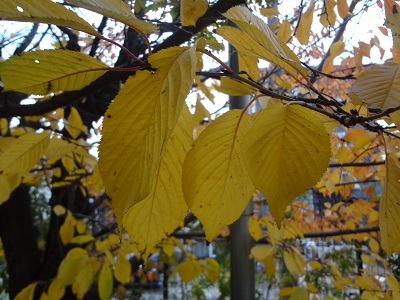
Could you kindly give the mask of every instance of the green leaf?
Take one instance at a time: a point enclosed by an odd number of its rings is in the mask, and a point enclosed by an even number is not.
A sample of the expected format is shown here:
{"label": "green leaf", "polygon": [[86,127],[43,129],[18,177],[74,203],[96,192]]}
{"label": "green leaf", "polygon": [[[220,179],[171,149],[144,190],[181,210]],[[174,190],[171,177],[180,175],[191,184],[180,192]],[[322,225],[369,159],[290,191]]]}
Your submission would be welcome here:
{"label": "green leaf", "polygon": [[389,257],[400,242],[400,225],[399,221],[400,217],[400,201],[399,197],[400,193],[400,166],[397,158],[395,154],[388,154],[386,156],[386,177],[385,177],[383,194],[381,199],[379,211],[379,222],[381,234],[381,242],[382,248],[388,253]]}
{"label": "green leaf", "polygon": [[362,101],[371,107],[386,110],[386,109],[396,107],[400,105],[400,69],[399,64],[391,63],[387,63],[383,65],[375,65],[362,72],[358,77],[356,82],[351,89],[351,93],[356,95]]}
{"label": "green leaf", "polygon": [[248,9],[243,6],[235,6],[229,10],[223,15],[241,27],[242,31],[233,27],[225,26],[217,29],[217,34],[219,34],[236,48],[240,54],[264,59],[280,67],[297,79],[299,73],[304,77],[307,77],[308,70],[302,66],[298,58],[293,51],[288,48],[285,43],[278,39],[274,33],[270,29],[261,19],[253,15]]}
{"label": "green leaf", "polygon": [[251,117],[245,112],[241,118],[242,110],[231,110],[215,120],[201,134],[195,142],[193,148],[187,153],[183,169],[183,190],[190,209],[197,218],[201,221],[204,226],[207,240],[210,241],[219,234],[220,230],[225,226],[232,223],[239,218],[254,191],[254,187],[247,173],[240,144],[251,125]]}
{"label": "green leaf", "polygon": [[297,105],[286,105],[276,104],[261,111],[244,139],[242,147],[248,171],[257,189],[261,191],[267,200],[272,214],[279,226],[287,205],[295,198],[316,184],[328,167],[330,156],[330,143],[328,135],[321,121],[309,110]]}
{"label": "green leaf", "polygon": [[10,141],[9,145],[1,148],[0,172],[7,176],[11,174],[21,173],[22,174],[30,171],[44,154],[50,140],[49,135],[49,132],[38,133],[33,132],[25,134],[16,139]]}
{"label": "green leaf", "polygon": [[[44,95],[52,92],[78,90],[86,86],[106,72],[110,68],[94,58],[79,52],[64,50],[39,50],[32,52],[24,53],[18,56],[14,56],[0,65],[0,75],[5,87],[5,91],[17,91],[29,94]],[[21,72],[22,68],[25,71]]]}
{"label": "green leaf", "polygon": [[102,267],[99,275],[98,282],[98,289],[100,300],[109,300],[113,292],[113,278],[111,269],[109,265],[105,263]]}
{"label": "green leaf", "polygon": [[166,146],[166,142],[177,122],[180,114],[185,104],[185,99],[193,83],[197,59],[195,48],[173,47],[149,56],[149,61],[155,68],[159,68],[156,73],[142,71],[129,78],[120,92],[105,114],[102,133],[102,139],[99,149],[99,167],[107,193],[112,199],[113,208],[120,226],[122,218],[131,206],[145,199],[150,193],[162,154]]}
{"label": "green leaf", "polygon": [[86,21],[82,19],[72,11],[66,8],[62,5],[58,3],[55,3],[49,0],[43,0],[39,1],[35,0],[21,0],[17,1],[13,0],[2,0],[0,6],[0,19],[4,20],[53,24],[68,27],[88,33],[97,36],[101,35],[90,25]]}
{"label": "green leaf", "polygon": [[175,229],[182,224],[188,210],[184,197],[181,184],[182,182],[182,166],[187,152],[190,148],[192,143],[192,117],[186,106],[182,112],[177,124],[167,141],[164,153],[161,157],[150,194],[142,201],[132,206],[125,215],[123,219],[123,225],[130,237],[137,245],[140,252],[146,257],[151,252],[158,242],[164,238]]}
{"label": "green leaf", "polygon": [[144,34],[147,34],[153,32],[157,32],[158,30],[157,26],[149,22],[147,22],[137,19],[136,17],[127,4],[122,1],[118,0],[68,0],[66,1],[74,5],[79,6],[98,13],[107,17],[109,17],[121,22]]}

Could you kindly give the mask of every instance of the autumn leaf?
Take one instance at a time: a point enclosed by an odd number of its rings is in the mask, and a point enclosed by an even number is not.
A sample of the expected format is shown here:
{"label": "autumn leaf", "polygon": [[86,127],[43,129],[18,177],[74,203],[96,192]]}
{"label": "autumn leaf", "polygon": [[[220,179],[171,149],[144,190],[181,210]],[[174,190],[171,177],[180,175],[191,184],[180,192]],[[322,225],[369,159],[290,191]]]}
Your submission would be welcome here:
{"label": "autumn leaf", "polygon": [[106,263],[104,263],[100,271],[99,277],[98,280],[98,291],[100,299],[101,300],[109,300],[113,292],[113,279],[112,272],[110,266]]}
{"label": "autumn leaf", "polygon": [[291,37],[291,26],[289,21],[285,20],[284,20],[279,28],[278,33],[277,31],[277,36],[281,41],[285,43],[288,42]]}
{"label": "autumn leaf", "polygon": [[280,224],[287,205],[297,196],[316,184],[327,168],[330,157],[330,144],[328,136],[320,120],[306,109],[295,105],[286,105],[276,104],[261,111],[243,141],[243,152],[247,154],[244,157],[250,177],[255,185],[265,196],[276,222]]}
{"label": "autumn leaf", "polygon": [[33,168],[45,152],[50,140],[49,136],[50,136],[49,132],[45,131],[41,133],[28,133],[19,137],[19,138],[13,140],[6,146],[1,148],[0,172],[4,175],[8,176],[11,174],[21,173],[22,174],[28,172],[32,168]]}
{"label": "autumn leaf", "polygon": [[400,242],[400,224],[398,221],[400,217],[400,201],[398,196],[400,193],[400,167],[396,155],[387,153],[386,158],[386,174],[383,193],[380,204],[379,213],[379,223],[381,234],[381,244],[383,249],[390,255],[394,249]]}
{"label": "autumn leaf", "polygon": [[180,273],[179,274],[184,283],[186,283],[186,284],[200,276],[202,271],[200,263],[200,261],[196,260],[189,260],[181,263],[177,266],[171,276],[176,273]]}
{"label": "autumn leaf", "polygon": [[120,92],[105,114],[102,135],[102,141],[99,148],[99,167],[107,193],[112,198],[113,208],[120,225],[123,216],[131,206],[141,201],[147,197],[151,190],[161,156],[164,151],[167,139],[173,130],[184,105],[184,101],[193,83],[197,61],[195,48],[174,47],[166,50],[160,51],[150,56],[149,61],[158,71],[154,73],[147,71],[141,71],[129,78]]}
{"label": "autumn leaf", "polygon": [[78,111],[75,107],[71,107],[70,113],[68,117],[66,124],[65,122],[65,127],[74,139],[77,139],[80,134],[87,131],[87,127],[84,125],[81,117]]}
{"label": "autumn leaf", "polygon": [[[52,92],[78,90],[86,86],[103,74],[110,68],[96,59],[79,52],[66,50],[37,50],[37,51],[25,53],[21,55],[12,57],[0,65],[0,75],[4,84],[5,91],[17,91],[30,94],[45,95]],[[22,68],[25,72],[20,72]]]}
{"label": "autumn leaf", "polygon": [[143,21],[136,18],[136,17],[127,4],[122,1],[116,0],[66,0],[70,3],[77,6],[85,8],[103,15],[104,16],[112,18],[123,23],[144,34],[147,34],[153,32],[157,33],[158,29],[157,26],[149,22]]}
{"label": "autumn leaf", "polygon": [[355,94],[362,102],[367,103],[370,107],[377,108],[384,110],[396,107],[400,105],[400,87],[400,69],[398,64],[391,63],[387,63],[383,65],[375,65],[367,69],[359,75],[356,82],[353,86],[349,95]]}
{"label": "autumn leaf", "polygon": [[199,18],[205,14],[208,8],[208,1],[206,0],[181,0],[180,6],[180,10],[181,22],[183,26],[195,26],[198,19]]}
{"label": "autumn leaf", "polygon": [[234,222],[240,216],[249,200],[253,191],[253,186],[247,174],[240,145],[244,136],[251,125],[251,120],[248,114],[238,110],[231,110],[212,122],[200,135],[187,155],[183,167],[183,189],[186,201],[191,211],[203,224],[207,240],[210,241],[217,236],[223,227]]}
{"label": "autumn leaf", "polygon": [[252,94],[254,90],[247,85],[243,83],[229,78],[223,77],[221,77],[220,81],[220,85],[214,85],[215,90],[221,93],[224,93],[231,96],[251,95]]}
{"label": "autumn leaf", "polygon": [[334,0],[325,0],[324,3],[320,17],[320,21],[322,25],[326,28],[330,26],[330,27],[334,27],[336,22],[336,14],[334,10],[334,9],[336,5],[336,1]]}
{"label": "autumn leaf", "polygon": [[89,264],[87,264],[82,266],[76,276],[72,285],[72,292],[76,295],[78,299],[83,299],[84,296],[90,288],[93,282],[94,278],[94,272],[92,266]]}
{"label": "autumn leaf", "polygon": [[60,282],[60,284],[68,285],[72,284],[81,267],[86,264],[88,260],[88,256],[87,251],[81,248],[73,248],[68,252],[66,256],[61,263],[58,269],[57,278]]}
{"label": "autumn leaf", "polygon": [[114,273],[117,280],[123,284],[129,283],[131,278],[132,268],[132,267],[129,261],[128,261],[123,253],[119,253],[116,261]]}
{"label": "autumn leaf", "polygon": [[228,26],[224,26],[217,29],[217,34],[219,34],[236,48],[241,54],[253,57],[262,58],[282,68],[296,78],[297,78],[299,73],[305,78],[308,72],[301,64],[298,58],[293,51],[288,48],[285,43],[278,39],[274,33],[269,28],[261,19],[255,16],[246,8],[242,6],[235,6],[227,11],[224,15],[227,18],[238,25],[243,30]]}
{"label": "autumn leaf", "polygon": [[41,23],[48,23],[68,27],[88,33],[95,36],[100,36],[100,34],[90,25],[82,19],[72,11],[66,8],[62,5],[49,0],[43,0],[39,1],[33,0],[20,0],[16,6],[16,0],[2,0],[0,11],[0,18],[3,20],[28,22]]}
{"label": "autumn leaf", "polygon": [[192,123],[191,116],[186,106],[182,112],[177,124],[166,143],[165,150],[160,160],[155,179],[150,194],[142,201],[134,205],[128,210],[123,219],[123,225],[146,259],[158,242],[164,238],[176,228],[181,225],[188,210],[184,197],[181,185],[182,179],[182,165],[187,152],[190,148],[193,140],[192,133]]}
{"label": "autumn leaf", "polygon": [[307,45],[308,43],[311,30],[310,31],[311,27],[312,24],[315,6],[314,1],[311,1],[310,7],[308,9],[302,16],[299,22],[298,27],[296,31],[296,36],[301,45]]}
{"label": "autumn leaf", "polygon": [[16,296],[14,299],[15,300],[33,300],[34,298],[34,294],[37,284],[38,283],[31,283],[20,291]]}

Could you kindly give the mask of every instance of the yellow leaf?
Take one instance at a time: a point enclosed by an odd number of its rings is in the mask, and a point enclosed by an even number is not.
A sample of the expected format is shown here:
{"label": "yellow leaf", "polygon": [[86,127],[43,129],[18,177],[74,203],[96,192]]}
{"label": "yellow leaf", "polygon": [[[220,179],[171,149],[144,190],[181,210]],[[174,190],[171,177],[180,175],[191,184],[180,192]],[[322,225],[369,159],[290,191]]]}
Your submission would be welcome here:
{"label": "yellow leaf", "polygon": [[49,132],[45,132],[39,133],[31,133],[25,134],[16,139],[10,141],[9,145],[1,149],[0,173],[2,171],[4,175],[19,173],[26,173],[35,166],[35,165],[43,155],[49,143]]}
{"label": "yellow leaf", "polygon": [[322,266],[320,262],[315,260],[313,261],[311,261],[310,264],[311,267],[318,270],[322,270],[323,267]]}
{"label": "yellow leaf", "polygon": [[333,58],[337,57],[339,55],[344,52],[345,48],[344,50],[345,45],[343,41],[340,41],[333,43],[330,48],[330,56]]}
{"label": "yellow leaf", "polygon": [[262,262],[268,257],[273,254],[274,254],[276,250],[274,246],[270,245],[258,245],[251,248],[251,254],[257,261]]}
{"label": "yellow leaf", "polygon": [[55,161],[62,157],[63,156],[69,153],[77,150],[78,146],[75,144],[62,139],[56,136],[53,136],[50,140],[49,144],[46,150],[44,155],[49,159],[51,159]]}
{"label": "yellow leaf", "polygon": [[289,296],[293,294],[296,290],[300,289],[300,287],[299,286],[295,286],[293,287],[284,287],[280,289],[279,295],[282,297]]}
{"label": "yellow leaf", "polygon": [[66,208],[61,205],[55,205],[53,208],[54,213],[58,216],[60,216],[66,214],[67,211]]}
{"label": "yellow leaf", "polygon": [[400,290],[399,282],[398,281],[394,275],[389,273],[389,274],[386,275],[386,282],[389,288],[394,292],[399,292]]}
{"label": "yellow leaf", "polygon": [[362,63],[362,54],[360,48],[356,47],[353,47],[353,48],[355,63],[357,71],[361,72],[362,68],[363,68]]}
{"label": "yellow leaf", "polygon": [[170,240],[172,238],[169,238],[165,240],[159,245],[162,247],[163,251],[168,257],[172,257],[173,254],[175,250],[175,243]]}
{"label": "yellow leaf", "polygon": [[99,167],[107,193],[112,199],[113,208],[120,227],[123,216],[133,204],[140,202],[150,193],[162,153],[165,149],[166,142],[177,122],[185,102],[186,96],[190,90],[194,79],[197,60],[195,48],[173,47],[156,53],[149,57],[149,62],[159,70],[155,73],[144,71],[137,72],[135,76],[130,77],[105,114],[102,133],[102,139],[99,149]]}
{"label": "yellow leaf", "polygon": [[393,14],[389,14],[386,18],[386,21],[384,25],[392,30],[393,42],[395,48],[399,51],[400,51],[400,38],[399,36],[400,32],[400,28],[399,24],[400,18],[399,13],[391,13]]}
{"label": "yellow leaf", "polygon": [[80,115],[78,111],[75,107],[71,107],[71,110],[66,123],[65,122],[65,127],[70,134],[71,134],[72,138],[76,139],[81,133],[82,132],[86,132],[87,130],[86,126],[83,123]]}
{"label": "yellow leaf", "polygon": [[265,23],[259,18],[253,15],[248,9],[243,6],[235,6],[229,10],[223,15],[238,25],[242,30],[242,31],[233,27],[224,26],[217,29],[217,33],[220,35],[235,47],[238,51],[240,53],[251,57],[262,58],[282,68],[297,79],[299,73],[305,78],[308,72],[307,69],[302,66],[298,58],[293,51],[288,48],[284,42],[280,41]]}
{"label": "yellow leaf", "polygon": [[277,36],[282,42],[286,43],[290,40],[291,36],[291,26],[289,21],[285,20],[284,20],[279,28],[278,33],[277,31]]}
{"label": "yellow leaf", "polygon": [[88,261],[88,254],[84,249],[80,248],[73,248],[68,252],[66,256],[61,263],[58,269],[57,277],[60,281],[59,285],[68,285],[72,284],[75,278],[81,267],[85,265]]}
{"label": "yellow leaf", "polygon": [[51,281],[50,285],[47,292],[48,298],[54,300],[59,300],[64,296],[65,292],[65,285],[61,279],[55,278],[55,279]]}
{"label": "yellow leaf", "polygon": [[337,0],[337,8],[339,15],[342,19],[345,19],[348,14],[349,8],[347,2],[347,0]]}
{"label": "yellow leaf", "polygon": [[[12,90],[30,94],[43,95],[53,92],[64,91],[78,90],[84,87],[102,75],[109,67],[94,58],[79,52],[66,50],[39,50],[37,51],[24,53],[20,55],[12,57],[0,65],[0,74],[6,91]],[[20,72],[22,68],[25,72]]]}
{"label": "yellow leaf", "polygon": [[255,215],[254,215],[250,217],[248,223],[248,229],[250,234],[255,241],[257,241],[261,239],[262,237],[262,231],[260,225],[260,224],[258,221],[258,217]]}
{"label": "yellow leaf", "polygon": [[105,263],[102,267],[99,275],[98,282],[98,291],[100,299],[101,300],[109,300],[113,292],[113,278],[111,269],[109,265]]}
{"label": "yellow leaf", "polygon": [[396,155],[387,153],[386,158],[386,175],[384,183],[384,189],[380,204],[379,213],[379,222],[381,234],[381,246],[390,256],[394,249],[400,242],[400,225],[399,221],[400,217],[400,200],[398,196],[400,193],[400,167]]}
{"label": "yellow leaf", "polygon": [[9,128],[8,127],[8,120],[5,118],[0,118],[0,133],[3,137],[4,136],[7,134]]}
{"label": "yellow leaf", "polygon": [[204,84],[201,80],[200,76],[196,76],[195,79],[196,83],[198,87],[209,100],[214,103],[214,99],[215,95],[210,92],[210,88]]}
{"label": "yellow leaf", "polygon": [[334,8],[336,5],[336,1],[334,0],[324,0],[324,5],[323,5],[320,17],[320,21],[322,25],[326,28],[329,26],[332,27],[334,27],[336,22],[336,14],[334,10]]}
{"label": "yellow leaf", "polygon": [[243,71],[247,73],[247,75],[243,75],[246,79],[248,74],[252,80],[257,81],[259,77],[260,71],[258,65],[258,60],[257,58],[244,55],[243,55],[239,53],[238,52],[239,66],[240,71]]}
{"label": "yellow leaf", "polygon": [[179,264],[176,268],[173,273],[174,273],[178,272],[183,282],[187,284],[189,282],[195,279],[200,276],[202,271],[201,268],[200,262],[197,260],[188,260],[190,261],[185,261]]}
{"label": "yellow leaf", "polygon": [[311,1],[310,7],[308,9],[302,16],[299,22],[298,27],[296,31],[296,36],[301,45],[308,45],[309,38],[311,30],[311,26],[312,24],[315,6],[314,1]]}
{"label": "yellow leaf", "polygon": [[31,284],[30,284],[23,289],[15,296],[14,300],[33,300],[34,298],[34,294],[37,283],[33,283]]}
{"label": "yellow leaf", "polygon": [[72,11],[66,8],[62,5],[58,3],[55,3],[49,0],[43,0],[39,1],[33,0],[22,0],[17,2],[14,0],[2,0],[0,14],[0,19],[4,20],[53,24],[68,27],[88,33],[95,36],[100,36],[100,34],[91,26]]}
{"label": "yellow leaf", "polygon": [[182,224],[183,220],[187,213],[188,208],[183,195],[182,186],[182,167],[185,156],[191,145],[192,141],[192,120],[186,104],[171,135],[166,142],[165,150],[160,160],[155,179],[150,193],[144,200],[132,206],[125,215],[123,219],[123,224],[131,238],[137,244],[139,251],[149,254],[155,245],[168,234],[173,232],[175,228]]}
{"label": "yellow leaf", "polygon": [[222,228],[238,219],[249,201],[254,189],[253,185],[247,174],[240,145],[243,138],[251,124],[251,119],[247,113],[240,110],[231,110],[218,118],[207,127],[196,140],[193,147],[187,154],[183,168],[183,189],[186,201],[190,209],[204,226],[207,241],[210,241],[217,236]]}
{"label": "yellow leaf", "polygon": [[328,135],[320,120],[312,113],[302,107],[294,105],[284,106],[278,104],[262,110],[244,139],[242,146],[245,160],[249,174],[257,188],[261,191],[266,198],[272,213],[277,223],[280,224],[287,205],[297,196],[316,184],[327,168],[330,157],[330,143]]}
{"label": "yellow leaf", "polygon": [[275,270],[275,258],[273,254],[272,254],[268,256],[264,259],[264,268],[267,276],[270,277],[274,274]]}
{"label": "yellow leaf", "polygon": [[234,96],[247,95],[251,95],[252,93],[252,89],[247,86],[247,85],[232,79],[225,77],[221,77],[220,81],[220,85],[214,85],[214,87],[218,92],[228,94],[226,95]]}
{"label": "yellow leaf", "polygon": [[318,293],[318,288],[316,287],[311,283],[307,282],[307,289],[312,293]]}
{"label": "yellow leaf", "polygon": [[180,10],[181,22],[183,26],[195,26],[198,19],[199,18],[205,14],[208,8],[208,1],[206,0],[181,0],[180,3]]}
{"label": "yellow leaf", "polygon": [[123,253],[119,253],[115,267],[114,273],[117,280],[123,284],[129,283],[130,281],[132,271],[132,267],[129,261],[128,261]]}
{"label": "yellow leaf", "polygon": [[122,1],[116,0],[66,0],[71,4],[82,7],[100,14],[107,17],[112,18],[123,23],[144,34],[148,34],[149,33],[158,31],[157,26],[149,22],[147,22],[137,19],[136,17],[127,4]]}
{"label": "yellow leaf", "polygon": [[8,176],[1,174],[0,175],[0,185],[1,189],[0,198],[0,204],[8,200],[11,195],[12,192],[20,185],[21,181],[21,174],[9,174]]}
{"label": "yellow leaf", "polygon": [[377,108],[384,110],[395,107],[400,105],[400,92],[399,88],[400,82],[400,65],[392,63],[387,63],[383,65],[375,65],[367,69],[358,76],[356,83],[352,86],[351,92],[360,98],[363,102],[367,103],[370,107]]}
{"label": "yellow leaf", "polygon": [[271,8],[260,8],[260,13],[263,15],[268,17],[269,16],[279,15],[279,11],[277,9]]}
{"label": "yellow leaf", "polygon": [[305,262],[301,255],[297,255],[297,253],[296,252],[291,250],[292,249],[288,249],[283,252],[284,260],[286,266],[289,271],[294,278],[297,279],[300,275],[304,273]]}
{"label": "yellow leaf", "polygon": [[82,244],[88,243],[94,240],[94,237],[90,235],[79,235],[74,237],[69,240],[69,243]]}
{"label": "yellow leaf", "polygon": [[297,289],[291,294],[291,295],[288,300],[309,300],[309,294],[308,290],[305,289],[301,287]]}
{"label": "yellow leaf", "polygon": [[215,259],[211,258],[207,258],[204,262],[203,266],[204,272],[205,277],[213,283],[215,284],[219,276],[220,272],[220,267],[218,263]]}
{"label": "yellow leaf", "polygon": [[330,74],[332,72],[333,68],[333,58],[330,56],[328,56],[323,65],[322,72],[326,74]]}
{"label": "yellow leaf", "polygon": [[89,264],[87,264],[82,266],[76,276],[72,285],[72,292],[76,295],[78,299],[83,299],[83,298],[86,293],[90,288],[91,287],[94,280],[94,272],[92,266]]}
{"label": "yellow leaf", "polygon": [[[201,124],[201,123],[204,119],[204,117],[207,117],[209,121],[211,120],[211,116],[209,111],[206,109],[202,103],[199,98],[198,98],[196,102],[195,112],[192,118],[193,120],[193,127],[195,127]],[[190,130],[192,128],[188,128],[190,132]]]}
{"label": "yellow leaf", "polygon": [[65,219],[64,223],[62,225],[59,230],[60,240],[61,238],[62,243],[65,245],[72,239],[74,235],[75,219],[69,214]]}

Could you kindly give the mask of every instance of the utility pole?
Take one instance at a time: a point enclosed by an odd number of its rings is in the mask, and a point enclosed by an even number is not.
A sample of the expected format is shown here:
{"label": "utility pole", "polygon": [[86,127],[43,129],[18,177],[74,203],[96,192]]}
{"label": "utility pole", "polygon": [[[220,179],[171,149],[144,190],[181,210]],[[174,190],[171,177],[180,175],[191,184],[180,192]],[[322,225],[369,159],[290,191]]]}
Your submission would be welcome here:
{"label": "utility pole", "polygon": [[[250,200],[243,213],[239,219],[230,226],[230,292],[232,300],[251,300],[255,299],[255,279],[254,260],[249,258],[250,252],[253,245],[253,240],[248,231],[248,222],[253,212],[252,201]],[[242,96],[229,96],[229,109],[243,109],[249,102],[249,96],[246,95]],[[230,44],[229,49],[230,66],[235,73],[239,72],[239,67],[238,56],[236,51]]]}

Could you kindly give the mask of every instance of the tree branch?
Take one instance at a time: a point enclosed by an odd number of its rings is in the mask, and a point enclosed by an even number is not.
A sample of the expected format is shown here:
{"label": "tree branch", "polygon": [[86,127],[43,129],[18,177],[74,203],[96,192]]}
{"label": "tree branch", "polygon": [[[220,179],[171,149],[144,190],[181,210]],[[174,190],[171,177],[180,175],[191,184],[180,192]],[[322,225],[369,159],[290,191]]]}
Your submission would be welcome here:
{"label": "tree branch", "polygon": [[[61,94],[53,96],[50,100],[28,105],[0,105],[0,118],[35,115],[41,115],[67,105],[69,105],[75,102],[107,84],[125,80],[134,73],[126,72],[115,72],[109,71],[86,87],[78,91],[65,92]],[[156,47],[153,51],[154,52],[173,46],[179,45],[190,40],[192,36],[199,32],[203,29],[212,24],[218,19],[222,18],[221,14],[236,5],[245,4],[245,0],[219,0],[216,4],[209,8],[206,14],[198,20],[196,26],[184,27],[176,31],[169,37]]]}

